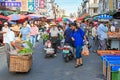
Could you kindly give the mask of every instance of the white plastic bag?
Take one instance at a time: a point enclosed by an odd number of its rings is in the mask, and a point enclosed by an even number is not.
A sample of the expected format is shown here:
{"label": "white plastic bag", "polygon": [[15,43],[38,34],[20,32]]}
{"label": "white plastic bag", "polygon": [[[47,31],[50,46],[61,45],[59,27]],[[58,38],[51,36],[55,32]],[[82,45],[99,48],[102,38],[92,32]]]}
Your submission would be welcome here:
{"label": "white plastic bag", "polygon": [[82,55],[87,56],[89,56],[89,50],[87,45],[85,45],[83,46]]}

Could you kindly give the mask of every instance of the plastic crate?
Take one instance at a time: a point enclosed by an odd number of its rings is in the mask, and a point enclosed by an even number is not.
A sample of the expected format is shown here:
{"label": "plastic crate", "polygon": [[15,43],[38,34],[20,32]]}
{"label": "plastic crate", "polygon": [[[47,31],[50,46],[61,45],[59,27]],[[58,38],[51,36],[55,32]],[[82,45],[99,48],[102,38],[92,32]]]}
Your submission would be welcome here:
{"label": "plastic crate", "polygon": [[120,55],[105,55],[101,56],[101,58],[102,62],[105,58],[110,57],[120,57]]}
{"label": "plastic crate", "polygon": [[107,70],[107,80],[120,80],[120,61],[119,63],[117,62],[112,61],[114,62],[109,62],[109,64]]}
{"label": "plastic crate", "polygon": [[116,61],[120,62],[120,57],[106,57],[105,59],[104,57],[103,64],[103,75],[106,76],[107,76],[107,72],[108,62],[115,61]]}

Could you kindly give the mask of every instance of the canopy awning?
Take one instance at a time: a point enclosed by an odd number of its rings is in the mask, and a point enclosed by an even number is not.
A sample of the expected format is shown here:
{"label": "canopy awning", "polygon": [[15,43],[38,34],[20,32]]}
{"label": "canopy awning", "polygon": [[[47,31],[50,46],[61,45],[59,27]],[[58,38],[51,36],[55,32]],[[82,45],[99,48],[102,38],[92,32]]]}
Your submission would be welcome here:
{"label": "canopy awning", "polygon": [[5,16],[1,15],[0,14],[0,19],[3,19],[8,20],[9,18]]}
{"label": "canopy awning", "polygon": [[120,19],[120,12],[115,12],[117,13],[113,14],[113,18],[116,19]]}
{"label": "canopy awning", "polygon": [[88,17],[88,13],[86,13],[81,16],[82,17],[77,18],[77,20],[83,20],[87,15]]}

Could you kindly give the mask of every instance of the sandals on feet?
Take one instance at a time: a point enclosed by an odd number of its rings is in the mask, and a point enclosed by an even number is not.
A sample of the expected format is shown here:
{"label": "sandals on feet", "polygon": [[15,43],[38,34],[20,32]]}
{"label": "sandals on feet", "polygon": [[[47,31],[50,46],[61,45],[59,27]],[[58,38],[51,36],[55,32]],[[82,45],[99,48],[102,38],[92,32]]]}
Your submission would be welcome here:
{"label": "sandals on feet", "polygon": [[81,65],[77,64],[76,63],[75,68],[77,68]]}

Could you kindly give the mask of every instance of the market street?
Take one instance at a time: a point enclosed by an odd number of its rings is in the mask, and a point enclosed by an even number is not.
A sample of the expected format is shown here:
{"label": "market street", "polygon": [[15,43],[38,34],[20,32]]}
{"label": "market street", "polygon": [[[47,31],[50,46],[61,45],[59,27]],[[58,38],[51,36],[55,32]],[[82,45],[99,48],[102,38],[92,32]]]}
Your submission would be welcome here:
{"label": "market street", "polygon": [[33,50],[35,51],[33,55],[33,63],[31,71],[28,73],[11,73],[8,71],[5,57],[5,54],[1,53],[3,54],[0,53],[0,80],[49,80],[47,79],[52,80],[103,80],[102,73],[102,63],[99,56],[98,55],[94,53],[90,53],[90,56],[86,57],[83,58],[83,66],[78,68],[74,68],[74,64],[75,62],[74,60],[68,63],[65,63],[62,58],[61,53],[58,53],[57,57],[52,59],[45,59],[44,57],[44,53],[42,42]]}

